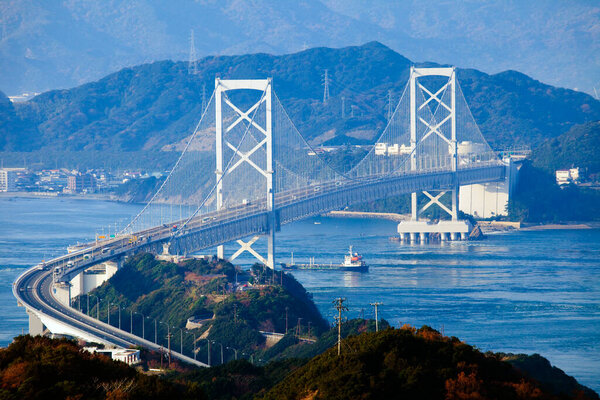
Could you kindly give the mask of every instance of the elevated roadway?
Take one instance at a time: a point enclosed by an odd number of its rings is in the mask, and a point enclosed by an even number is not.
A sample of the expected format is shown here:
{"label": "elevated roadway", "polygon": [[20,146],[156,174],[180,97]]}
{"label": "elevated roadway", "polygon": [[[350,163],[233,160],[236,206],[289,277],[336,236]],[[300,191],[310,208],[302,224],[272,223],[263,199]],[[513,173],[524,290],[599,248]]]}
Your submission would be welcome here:
{"label": "elevated roadway", "polygon": [[[159,350],[160,346],[101,322],[77,311],[57,299],[53,282],[67,282],[85,269],[104,261],[126,257],[142,251],[160,253],[167,243],[172,253],[184,254],[216,246],[252,235],[268,232],[272,220],[277,226],[358,203],[362,203],[401,194],[427,190],[442,190],[452,188],[456,183],[463,185],[503,180],[507,169],[503,164],[494,163],[479,163],[456,171],[425,171],[397,175],[375,176],[354,180],[334,181],[276,194],[274,211],[266,210],[266,202],[257,202],[200,215],[189,221],[176,221],[129,235],[122,235],[112,239],[89,243],[80,249],[30,269],[20,276],[13,285],[13,292],[19,303],[25,307],[30,315],[30,330],[39,331],[35,326],[37,320],[52,332],[64,334],[123,347],[139,345],[150,349]],[[207,366],[186,356],[173,352],[174,356],[192,364]],[[275,218],[270,218],[271,213],[275,213]]]}

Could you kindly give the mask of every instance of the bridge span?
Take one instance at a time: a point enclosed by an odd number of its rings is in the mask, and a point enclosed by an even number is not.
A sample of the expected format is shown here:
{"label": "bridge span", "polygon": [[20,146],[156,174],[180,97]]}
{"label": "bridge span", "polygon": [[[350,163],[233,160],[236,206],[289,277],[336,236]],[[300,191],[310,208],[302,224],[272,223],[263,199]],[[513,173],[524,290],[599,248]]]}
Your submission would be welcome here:
{"label": "bridge span", "polygon": [[[490,149],[474,122],[458,86],[453,68],[419,69],[413,67],[407,88],[376,145],[348,173],[341,173],[318,157],[294,126],[272,89],[272,80],[240,81],[215,80],[215,93],[177,162],[161,186],[141,212],[115,237],[86,244],[77,250],[29,269],[16,280],[13,286],[14,295],[30,316],[30,333],[41,334],[46,327],[51,332],[124,347],[137,345],[160,350],[158,345],[90,317],[70,307],[69,280],[95,264],[110,260],[121,260],[139,252],[186,254],[218,246],[218,256],[225,258],[224,244],[236,241],[242,247],[227,258],[233,260],[244,251],[250,251],[261,263],[275,268],[275,235],[281,225],[355,204],[411,193],[413,221],[419,220],[416,192],[452,191],[452,209],[446,208],[455,222],[457,218],[459,186],[504,180],[507,168]],[[215,184],[207,184],[202,178],[208,166],[199,164],[195,144],[206,132],[215,132]],[[260,92],[260,98],[249,102],[245,113],[229,92],[252,90]],[[268,238],[268,253],[265,258],[250,247],[262,235]],[[431,76],[448,78],[440,88],[434,89],[419,80]],[[190,357],[173,352],[175,357],[200,366],[207,366]],[[382,153],[380,143],[386,144],[386,151]]]}

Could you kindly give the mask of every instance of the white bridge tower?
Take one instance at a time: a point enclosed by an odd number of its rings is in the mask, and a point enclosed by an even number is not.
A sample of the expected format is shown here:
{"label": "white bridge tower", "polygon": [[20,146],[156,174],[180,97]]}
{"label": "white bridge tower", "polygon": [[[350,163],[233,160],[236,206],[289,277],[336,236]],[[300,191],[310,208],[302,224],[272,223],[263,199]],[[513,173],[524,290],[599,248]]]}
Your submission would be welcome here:
{"label": "white bridge tower", "polygon": [[[216,141],[216,207],[218,211],[224,207],[223,188],[223,177],[245,163],[258,171],[266,181],[266,206],[269,218],[267,238],[268,244],[268,253],[266,258],[253,249],[252,245],[261,237],[257,235],[253,237],[247,242],[236,240],[240,247],[228,260],[232,261],[246,250],[261,262],[273,270],[275,263],[274,257],[276,222],[274,211],[274,198],[275,194],[273,152],[272,107],[272,79],[254,80],[222,80],[217,78],[215,82],[215,109],[216,117],[215,121]],[[249,124],[249,128],[253,128],[260,132],[263,136],[256,146],[245,153],[224,139],[224,134],[232,129],[243,120]],[[261,98],[245,112],[238,108],[225,93],[232,90],[254,90],[263,92]],[[224,165],[223,152],[225,146],[231,149],[240,159],[231,165]],[[250,157],[262,149],[267,160],[264,169],[253,162]],[[235,113],[237,118],[233,121],[223,121],[222,106],[229,106]],[[261,110],[263,102],[265,115],[263,127],[251,117],[252,113]],[[219,258],[225,258],[224,245],[219,245],[217,254]],[[248,182],[238,182],[240,186]],[[224,128],[224,123],[230,124]]]}
{"label": "white bridge tower", "polygon": [[[401,241],[407,239],[413,242],[418,241],[424,242],[428,239],[430,234],[439,234],[441,240],[466,238],[471,228],[467,222],[458,220],[458,212],[459,208],[458,199],[459,190],[457,174],[458,166],[458,153],[456,111],[456,72],[454,67],[442,68],[421,68],[411,67],[409,87],[410,93],[410,137],[412,152],[410,156],[410,171],[419,171],[419,145],[432,137],[438,137],[442,143],[447,144],[450,165],[450,169],[454,172],[451,193],[451,208],[442,203],[441,199],[447,191],[441,191],[435,195],[426,191],[422,192],[430,201],[422,207],[419,207],[417,192],[412,192],[411,197],[411,221],[402,222],[397,226]],[[428,224],[424,221],[419,221],[419,216],[432,205],[436,205],[451,216],[451,221],[441,221],[437,224]],[[441,106],[447,111],[447,115],[440,121],[426,120],[419,116],[419,111],[430,104],[434,104],[433,110]],[[430,90],[421,83],[420,79],[426,77],[440,77],[448,79],[437,91]],[[417,90],[421,90],[426,96],[419,105]],[[449,91],[449,96],[443,96]]]}

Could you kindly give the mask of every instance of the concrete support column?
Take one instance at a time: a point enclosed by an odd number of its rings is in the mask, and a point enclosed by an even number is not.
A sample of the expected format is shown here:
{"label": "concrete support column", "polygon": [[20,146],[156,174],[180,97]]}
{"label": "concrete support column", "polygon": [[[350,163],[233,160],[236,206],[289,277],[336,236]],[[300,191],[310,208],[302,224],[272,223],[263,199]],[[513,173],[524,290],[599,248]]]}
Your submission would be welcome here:
{"label": "concrete support column", "polygon": [[33,336],[43,335],[44,330],[44,326],[41,320],[32,312],[28,310],[27,312],[29,316],[29,334]]}
{"label": "concrete support column", "polygon": [[461,234],[461,240],[468,240],[468,234],[464,232],[462,233]]}
{"label": "concrete support column", "polygon": [[71,300],[70,291],[71,287],[70,283],[66,282],[57,282],[53,284],[53,291],[55,296],[60,303],[68,307],[71,307]]}
{"label": "concrete support column", "polygon": [[409,233],[411,243],[412,243],[416,242],[417,238],[417,234],[413,232]]}

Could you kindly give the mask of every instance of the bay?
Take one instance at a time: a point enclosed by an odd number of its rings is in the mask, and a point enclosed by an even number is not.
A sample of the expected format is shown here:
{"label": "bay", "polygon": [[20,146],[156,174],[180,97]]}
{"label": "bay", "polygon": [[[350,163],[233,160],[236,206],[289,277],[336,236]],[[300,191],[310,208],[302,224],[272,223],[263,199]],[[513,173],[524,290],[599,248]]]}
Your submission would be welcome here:
{"label": "bay", "polygon": [[[333,322],[332,301],[337,297],[346,297],[349,308],[348,317],[373,317],[372,301],[383,302],[379,315],[395,326],[407,323],[417,327],[426,324],[486,351],[541,354],[583,384],[600,392],[600,230],[521,231],[491,235],[481,242],[450,242],[443,244],[402,244],[388,240],[395,232],[395,223],[383,220],[341,219],[319,217],[284,226],[277,236],[277,261],[288,262],[292,251],[296,261],[340,262],[351,244],[371,266],[368,274],[333,271],[297,271],[293,274],[313,294],[315,302],[328,321]],[[67,198],[33,199],[2,197],[0,203],[0,346],[6,346],[14,336],[27,331],[27,313],[17,305],[11,291],[12,282],[26,268],[45,258],[64,253],[67,245],[93,238],[96,232],[114,232],[114,222],[123,222],[139,210],[141,206],[104,201]],[[255,261],[246,256],[236,260],[248,266]],[[260,252],[266,251],[263,239],[254,247]],[[234,252],[234,246],[229,245],[227,254]]]}

